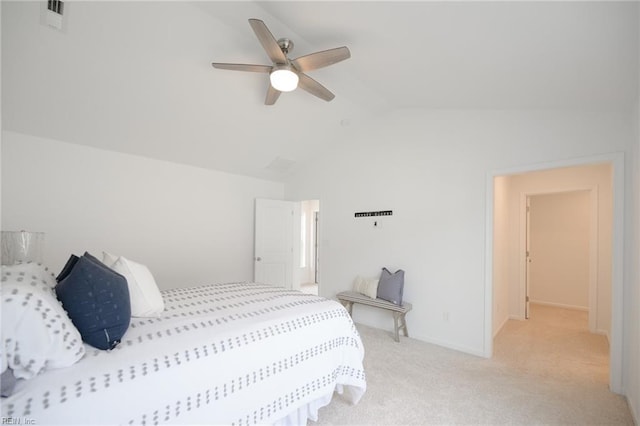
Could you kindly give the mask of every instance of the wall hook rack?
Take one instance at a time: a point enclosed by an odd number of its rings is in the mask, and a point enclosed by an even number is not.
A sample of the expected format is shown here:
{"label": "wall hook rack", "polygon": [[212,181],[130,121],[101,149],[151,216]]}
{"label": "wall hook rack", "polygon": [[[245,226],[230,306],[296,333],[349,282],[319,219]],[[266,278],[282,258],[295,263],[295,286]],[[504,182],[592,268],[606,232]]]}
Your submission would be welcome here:
{"label": "wall hook rack", "polygon": [[386,211],[381,211],[361,212],[357,212],[353,215],[357,218],[360,217],[365,217],[386,216],[390,216],[394,213],[393,212],[392,210],[384,210]]}

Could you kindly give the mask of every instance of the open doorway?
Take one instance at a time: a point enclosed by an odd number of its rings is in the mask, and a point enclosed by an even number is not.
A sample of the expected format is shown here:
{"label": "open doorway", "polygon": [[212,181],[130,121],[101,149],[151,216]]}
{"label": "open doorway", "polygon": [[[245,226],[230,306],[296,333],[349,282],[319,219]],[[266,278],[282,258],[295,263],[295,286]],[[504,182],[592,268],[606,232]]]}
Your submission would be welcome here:
{"label": "open doorway", "polygon": [[320,257],[318,239],[319,234],[320,204],[319,200],[306,200],[300,202],[300,257],[299,262],[300,274],[300,290],[306,293],[318,295],[320,282],[319,271],[319,267]]}
{"label": "open doorway", "polygon": [[[531,168],[492,176],[492,222],[491,327],[491,342],[487,345],[501,356],[505,352],[500,346],[510,339],[492,340],[503,330],[524,332],[527,327],[546,327],[566,323],[570,315],[578,317],[582,333],[590,334],[605,341],[607,359],[610,359],[609,384],[611,389],[618,392],[620,361],[618,335],[621,325],[617,320],[621,309],[616,302],[619,295],[617,269],[620,254],[618,243],[621,234],[617,223],[622,211],[619,204],[622,160],[616,158],[590,164],[570,164],[564,167]],[[543,285],[536,288],[535,277],[531,281],[530,261],[536,262],[535,248],[528,246],[532,241],[528,232],[527,203],[533,201],[556,203],[559,199],[570,195],[581,198],[582,207],[585,211],[580,226],[589,230],[581,238],[580,253],[582,265],[580,289],[568,287],[557,289],[558,281],[576,278],[561,275],[552,279],[544,276],[550,270],[548,265],[536,272]],[[557,228],[544,230],[552,235],[544,244],[554,244],[554,235],[566,229]],[[566,263],[559,262],[554,267],[564,274]],[[532,324],[524,319],[533,315],[542,320]],[[565,254],[576,254],[573,249],[565,247]],[[540,335],[541,331],[536,329],[535,334]],[[546,212],[553,217],[554,212]]]}
{"label": "open doorway", "polygon": [[[598,251],[589,249],[598,246],[597,231],[597,203],[594,209],[590,209],[592,190],[576,190],[558,192],[526,195],[525,281],[526,295],[525,318],[531,318],[532,304],[585,312],[594,317],[594,326],[597,311],[595,289],[590,289],[597,284],[597,277],[590,274],[597,270],[597,256],[590,256]],[[587,321],[584,328],[588,328]]]}

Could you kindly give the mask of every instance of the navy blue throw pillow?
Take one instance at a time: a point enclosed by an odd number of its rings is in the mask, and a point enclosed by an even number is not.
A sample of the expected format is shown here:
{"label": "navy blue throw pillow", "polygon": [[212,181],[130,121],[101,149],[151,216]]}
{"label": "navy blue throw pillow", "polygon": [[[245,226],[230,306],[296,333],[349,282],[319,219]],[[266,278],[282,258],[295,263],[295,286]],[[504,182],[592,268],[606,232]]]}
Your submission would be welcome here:
{"label": "navy blue throw pillow", "polygon": [[56,278],[56,282],[58,282],[58,283],[64,279],[71,271],[75,265],[79,258],[79,257],[73,254],[72,254],[64,266],[62,270]]}
{"label": "navy blue throw pillow", "polygon": [[58,298],[67,312],[71,320],[81,334],[83,341],[99,349],[111,349],[115,348],[129,327],[131,317],[130,298],[126,279],[121,275],[110,269],[87,253],[76,261],[71,270],[58,284],[55,289]]}

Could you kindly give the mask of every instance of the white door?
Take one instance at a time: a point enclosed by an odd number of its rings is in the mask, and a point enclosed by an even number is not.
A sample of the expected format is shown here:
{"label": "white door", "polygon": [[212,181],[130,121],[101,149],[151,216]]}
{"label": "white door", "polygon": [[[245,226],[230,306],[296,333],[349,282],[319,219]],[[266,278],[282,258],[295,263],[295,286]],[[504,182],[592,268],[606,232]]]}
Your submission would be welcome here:
{"label": "white door", "polygon": [[294,239],[293,234],[295,203],[286,201],[262,199],[256,199],[255,222],[254,282],[257,282],[292,288],[293,280]]}

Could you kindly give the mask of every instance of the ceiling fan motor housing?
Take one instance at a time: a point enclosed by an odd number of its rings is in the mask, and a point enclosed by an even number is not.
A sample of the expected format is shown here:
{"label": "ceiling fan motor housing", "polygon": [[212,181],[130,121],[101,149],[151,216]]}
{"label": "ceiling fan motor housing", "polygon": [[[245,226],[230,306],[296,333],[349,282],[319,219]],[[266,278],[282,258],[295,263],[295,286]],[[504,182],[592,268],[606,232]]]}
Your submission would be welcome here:
{"label": "ceiling fan motor housing", "polygon": [[294,46],[294,45],[293,41],[287,38],[281,38],[277,40],[277,42],[284,54],[286,55],[293,50]]}

